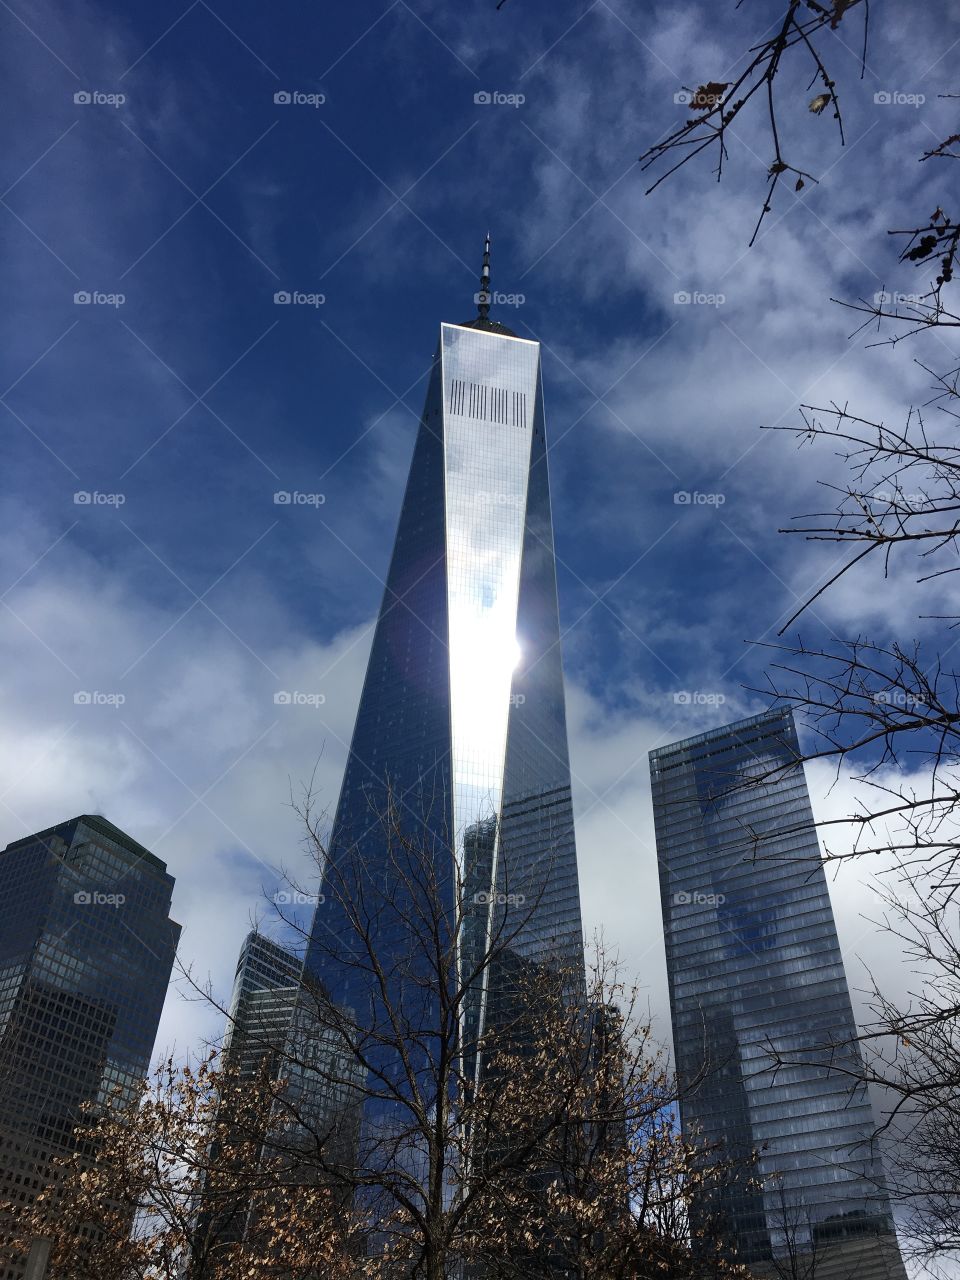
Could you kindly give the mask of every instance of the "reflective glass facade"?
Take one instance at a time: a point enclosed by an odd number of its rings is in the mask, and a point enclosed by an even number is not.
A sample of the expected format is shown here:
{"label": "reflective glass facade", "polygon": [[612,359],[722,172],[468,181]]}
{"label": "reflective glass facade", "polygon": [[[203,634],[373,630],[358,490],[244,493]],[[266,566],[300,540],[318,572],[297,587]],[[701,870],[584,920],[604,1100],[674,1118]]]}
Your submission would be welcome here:
{"label": "reflective glass facade", "polygon": [[[339,1149],[351,1153],[355,1137],[350,1129],[349,1082],[356,1071],[353,1061],[343,1059],[342,1042],[320,1023],[313,998],[302,985],[303,960],[255,930],[244,939],[236,971],[223,1046],[223,1061],[236,1069],[242,1081],[255,1080],[265,1069],[272,1080],[284,1079],[289,1112],[278,1104],[276,1115],[283,1117],[262,1154],[273,1160],[283,1157],[289,1164],[290,1178],[298,1185],[318,1176],[315,1166],[297,1159],[298,1150],[310,1152],[318,1134],[327,1134],[327,1154],[331,1159]],[[219,1212],[200,1215],[208,1250],[218,1249],[241,1240],[250,1228],[250,1201],[240,1197],[224,1202]],[[333,1080],[342,1081],[341,1086],[330,1086]]]}
{"label": "reflective glass facade", "polygon": [[[224,1056],[244,1078],[255,1078],[265,1061],[275,1063],[274,1076],[287,1080],[287,1095],[314,1133],[333,1122],[347,1098],[347,1083],[356,1069],[352,1061],[344,1060],[340,1043],[318,1021],[315,1002],[301,982],[303,960],[254,930],[245,939],[237,966],[224,1041]],[[328,1081],[335,1078],[344,1082],[337,1097],[332,1097]],[[295,1126],[288,1129],[284,1137],[289,1144]]]}
{"label": "reflective glass facade", "polygon": [[[769,712],[650,752],[651,776],[677,1072],[686,1091],[681,1110],[683,1127],[735,1155],[758,1151],[761,1188],[733,1186],[721,1207],[741,1259],[750,1262],[781,1256],[790,1247],[807,1251],[893,1229],[873,1134],[875,1118],[864,1086],[852,1090],[844,1059],[860,1058],[850,1043],[856,1029],[803,769],[791,710]],[[898,1255],[887,1237],[881,1274],[903,1274]],[[837,1043],[832,1070],[814,1048]],[[772,1069],[770,1049],[795,1065]],[[742,786],[772,768],[777,772],[767,782]]]}
{"label": "reflective glass facade", "polygon": [[[49,1157],[72,1151],[72,1133],[84,1102],[103,1100],[118,1086],[132,1098],[148,1067],[181,927],[168,919],[174,881],[162,861],[100,816],[85,815],[12,843],[0,855],[0,1176],[5,1194],[23,1202],[43,1185]],[[20,1274],[14,1267],[3,1278]]]}
{"label": "reflective glass facade", "polygon": [[[347,849],[361,852],[364,863],[392,881],[379,817],[389,789],[407,834],[430,850],[441,890],[453,901],[457,876],[469,886],[470,915],[458,940],[464,962],[481,948],[497,902],[510,897],[530,920],[515,944],[519,960],[560,956],[582,967],[583,951],[567,745],[551,515],[544,435],[539,344],[509,335],[499,325],[442,325],[333,829],[330,858],[336,864]],[[330,952],[349,944],[350,930],[332,892],[317,909],[308,963],[336,1000],[354,1008],[362,998],[348,965],[338,965]],[[395,997],[411,982],[409,937],[396,924],[379,938],[381,952],[396,959]],[[466,1015],[468,1039],[480,1024],[483,992]]]}

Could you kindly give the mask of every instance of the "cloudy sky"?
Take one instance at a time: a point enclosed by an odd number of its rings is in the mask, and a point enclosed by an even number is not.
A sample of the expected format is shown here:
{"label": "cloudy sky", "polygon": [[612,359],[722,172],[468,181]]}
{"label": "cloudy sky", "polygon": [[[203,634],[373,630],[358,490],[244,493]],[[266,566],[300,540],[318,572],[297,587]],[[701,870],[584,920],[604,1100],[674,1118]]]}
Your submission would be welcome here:
{"label": "cloudy sky", "polygon": [[[479,0],[462,13],[436,0],[378,0],[354,7],[301,0],[57,5],[0,1],[6,143],[0,216],[4,264],[0,582],[0,843],[82,812],[101,812],[159,854],[174,873],[184,961],[227,991],[241,941],[279,862],[298,865],[300,832],[288,798],[315,770],[324,802],[335,802],[439,322],[471,316],[483,233],[493,233],[493,287],[513,296],[497,313],[513,329],[542,343],[582,889],[588,934],[601,928],[646,986],[662,1027],[666,1008],[646,753],[652,747],[760,709],[767,641],[835,564],[835,551],[777,533],[793,516],[825,507],[817,480],[838,478],[836,458],[765,427],[795,425],[799,403],[849,402],[861,413],[899,421],[929,382],[906,349],[867,348],[833,298],[920,287],[885,233],[938,206],[944,173],[913,159],[951,130],[945,93],[960,25],[946,3],[874,6],[867,72],[858,74],[859,31],[842,29],[823,42],[843,97],[847,145],[841,149],[830,113],[809,114],[807,76],[783,80],[782,117],[800,163],[823,181],[781,194],[755,247],[747,249],[772,155],[760,118],[738,125],[721,186],[706,161],[647,196],[636,156],[684,117],[682,87],[728,78],[741,50],[763,35],[779,3],[652,4],[649,0]],[[865,576],[824,597],[801,622],[804,639],[918,629],[907,564],[885,591]],[[862,986],[865,962],[910,985],[876,940],[862,868],[834,886],[851,983]],[[182,1051],[218,1028],[208,1009],[170,993],[157,1047]],[[810,774],[818,813],[844,812],[850,788]],[[276,505],[276,491],[323,494],[323,502]],[[280,689],[312,695],[298,705],[275,705]]]}

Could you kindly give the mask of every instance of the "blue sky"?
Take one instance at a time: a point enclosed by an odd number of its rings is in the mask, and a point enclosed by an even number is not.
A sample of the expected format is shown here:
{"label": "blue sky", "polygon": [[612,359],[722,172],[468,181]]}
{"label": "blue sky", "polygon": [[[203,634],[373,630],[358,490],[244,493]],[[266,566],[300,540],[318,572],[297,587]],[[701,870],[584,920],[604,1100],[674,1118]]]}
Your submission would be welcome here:
{"label": "blue sky", "polygon": [[[760,683],[768,655],[761,647],[835,561],[834,550],[777,535],[789,517],[825,506],[816,480],[837,477],[837,460],[760,426],[795,424],[799,402],[849,401],[861,412],[899,420],[929,381],[905,349],[866,350],[849,316],[828,300],[922,285],[897,259],[885,231],[937,207],[946,174],[912,160],[951,130],[945,93],[959,24],[942,2],[909,13],[877,5],[867,74],[860,80],[852,30],[827,37],[827,52],[843,93],[848,145],[840,149],[830,117],[809,114],[806,76],[783,81],[784,131],[821,184],[781,195],[757,245],[747,250],[771,157],[760,120],[739,125],[722,186],[704,162],[647,197],[636,156],[684,115],[678,90],[720,78],[777,13],[778,5],[595,3],[475,3],[467,13],[427,0],[344,6],[195,3],[0,7],[7,133],[0,226],[3,242],[0,684],[3,842],[81,811],[101,811],[170,863],[186,958],[224,990],[271,864],[298,860],[298,827],[286,801],[315,765],[326,802],[334,804],[439,322],[470,317],[484,232],[493,234],[493,287],[524,299],[495,313],[542,345],[583,893],[588,930],[602,926],[664,1010],[646,750],[766,705],[743,688]],[[803,622],[803,637],[917,631],[909,565],[884,593],[864,577],[827,596]],[[171,997],[159,1043],[182,1047],[213,1025],[203,1009]],[[836,900],[849,963],[872,945],[854,882]],[[278,291],[324,296],[320,305],[274,303]],[[276,706],[278,689],[311,694],[312,704]],[[276,505],[279,490],[324,496],[311,503]],[[883,92],[923,96],[918,107],[874,101]],[[713,495],[710,501],[677,503],[677,493]]]}

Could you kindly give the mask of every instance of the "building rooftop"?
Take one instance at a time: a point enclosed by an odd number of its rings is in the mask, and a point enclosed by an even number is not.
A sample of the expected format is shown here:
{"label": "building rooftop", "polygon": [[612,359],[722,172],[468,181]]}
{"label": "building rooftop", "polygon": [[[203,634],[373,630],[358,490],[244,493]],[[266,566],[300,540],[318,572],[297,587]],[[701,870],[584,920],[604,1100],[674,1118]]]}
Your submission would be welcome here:
{"label": "building rooftop", "polygon": [[681,753],[698,745],[720,741],[734,734],[747,730],[778,722],[789,722],[792,718],[792,709],[788,706],[784,706],[733,722],[725,724],[699,734],[652,749],[649,753],[651,760],[661,761],[666,757]]}
{"label": "building rooftop", "polygon": [[81,823],[91,830],[114,842],[161,873],[167,874],[166,864],[149,850],[101,815],[83,814],[59,823],[40,832],[34,833],[11,842],[6,846],[6,850],[15,849],[39,840],[44,841],[62,833],[64,829]]}

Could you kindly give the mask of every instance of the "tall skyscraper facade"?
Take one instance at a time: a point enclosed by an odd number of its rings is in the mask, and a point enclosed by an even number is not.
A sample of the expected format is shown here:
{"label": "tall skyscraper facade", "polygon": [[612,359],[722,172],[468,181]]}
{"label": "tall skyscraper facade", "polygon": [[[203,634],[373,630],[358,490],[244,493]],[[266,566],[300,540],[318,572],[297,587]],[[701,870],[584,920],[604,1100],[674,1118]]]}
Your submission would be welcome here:
{"label": "tall skyscraper facade", "polygon": [[301,989],[302,960],[255,929],[247,935],[242,945],[235,973],[224,1040],[224,1055],[242,1075],[254,1076],[269,1049],[284,1044],[294,1008]]}
{"label": "tall skyscraper facade", "polygon": [[[224,1060],[234,1066],[242,1078],[253,1078],[265,1066],[274,1078],[285,1078],[289,1097],[308,1127],[302,1139],[309,1143],[313,1136],[337,1125],[349,1090],[349,1082],[356,1069],[352,1060],[345,1060],[341,1043],[318,1021],[315,994],[302,984],[303,960],[257,931],[251,931],[243,942],[235,976],[224,1043]],[[330,1079],[343,1080],[340,1096],[331,1095]]]}
{"label": "tall skyscraper facade", "polygon": [[[287,1177],[294,1188],[320,1176],[311,1157],[321,1143],[328,1161],[352,1154],[354,1139],[349,1105],[350,1079],[357,1074],[354,1062],[344,1057],[342,1041],[318,1020],[315,997],[302,983],[303,960],[254,929],[244,939],[236,970],[223,1045],[223,1062],[238,1073],[241,1083],[257,1079],[263,1072],[269,1080],[285,1082],[284,1097],[290,1109],[277,1102],[270,1131],[264,1135],[260,1159],[283,1162],[287,1170],[274,1176]],[[199,1220],[206,1238],[203,1252],[214,1255],[243,1239],[251,1225],[250,1196],[221,1196],[213,1209],[201,1211]],[[221,1124],[229,1132],[228,1118],[221,1115]],[[330,1086],[333,1079],[342,1082],[339,1090]],[[250,1134],[243,1133],[240,1141],[249,1142]]]}
{"label": "tall skyscraper facade", "polygon": [[[758,1167],[735,1181],[709,1210],[720,1213],[722,1229],[743,1262],[782,1271],[782,1260],[801,1255],[818,1276],[903,1277],[874,1134],[874,1116],[865,1086],[854,1086],[843,1068],[857,1065],[856,1028],[791,709],[778,709],[678,742],[649,753],[676,1064],[683,1090],[682,1126],[737,1159],[758,1152]],[[828,1064],[822,1045],[838,1045]],[[788,1064],[775,1069],[771,1051]]]}
{"label": "tall skyscraper facade", "polygon": [[[435,873],[434,888],[452,905],[457,883],[468,886],[469,912],[456,941],[464,970],[482,951],[497,912],[513,909],[517,933],[499,971],[540,962],[583,967],[583,948],[572,808],[539,345],[489,318],[489,240],[475,319],[459,324],[442,323],[335,818],[328,860],[338,873],[351,860],[377,872],[387,891],[401,879],[380,818],[389,804],[405,838],[423,847]],[[317,909],[307,963],[342,1006],[357,1008],[364,999],[344,958],[358,943],[333,891]],[[377,939],[398,1000],[416,989],[408,927],[395,923]],[[466,1040],[476,1035],[489,993],[479,988],[463,1019]]]}
{"label": "tall skyscraper facade", "polygon": [[[159,858],[101,816],[83,815],[10,843],[0,855],[0,1197],[17,1205],[33,1198],[48,1180],[51,1158],[71,1153],[82,1104],[106,1100],[116,1088],[131,1099],[148,1069],[180,932],[169,916],[174,881]],[[13,1261],[0,1274],[12,1280],[22,1273]]]}

